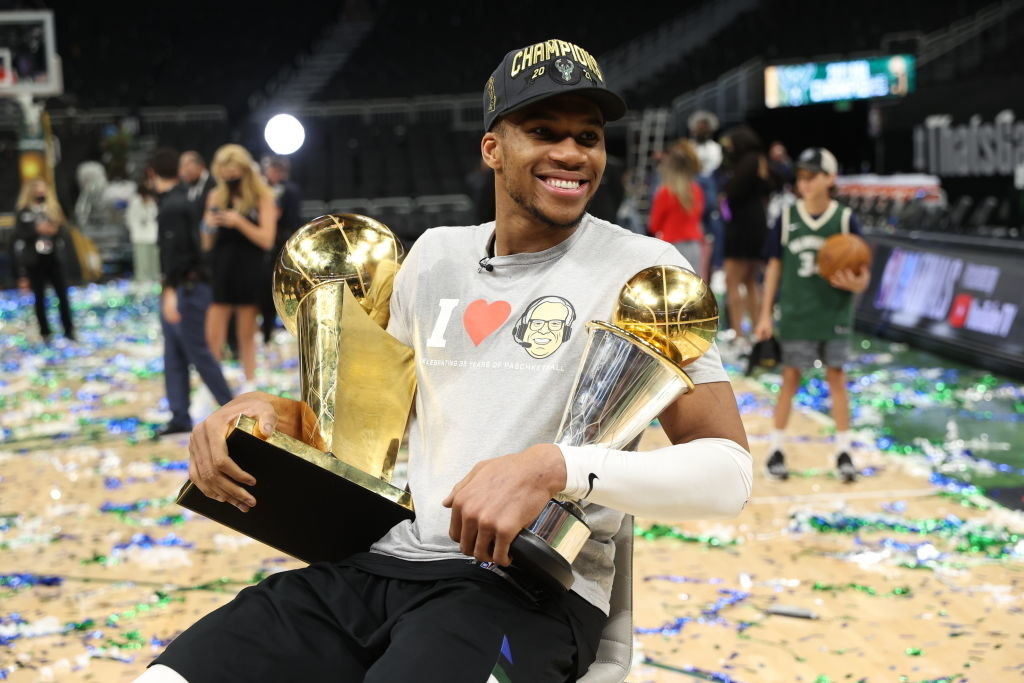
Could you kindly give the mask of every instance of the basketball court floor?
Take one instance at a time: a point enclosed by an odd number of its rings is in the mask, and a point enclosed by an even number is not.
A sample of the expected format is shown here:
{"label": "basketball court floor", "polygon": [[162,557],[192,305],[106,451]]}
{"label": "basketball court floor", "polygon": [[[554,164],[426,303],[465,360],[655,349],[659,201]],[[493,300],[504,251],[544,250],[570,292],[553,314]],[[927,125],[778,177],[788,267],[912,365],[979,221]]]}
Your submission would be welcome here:
{"label": "basketball court floor", "polygon": [[[634,561],[636,654],[630,682],[673,681],[1009,681],[1024,678],[1024,516],[979,495],[968,482],[1005,443],[1020,449],[998,429],[1016,431],[1024,407],[1019,386],[999,378],[952,382],[945,367],[901,367],[891,346],[877,341],[858,355],[863,372],[853,374],[861,479],[845,486],[833,474],[829,422],[821,411],[820,386],[810,382],[794,415],[788,452],[794,474],[784,483],[763,476],[774,382],[770,373],[746,378],[738,362],[729,364],[757,466],[752,500],[736,519],[693,522],[638,519]],[[186,436],[150,441],[151,430],[162,422],[161,345],[154,288],[118,283],[79,289],[73,294],[80,342],[40,346],[26,297],[0,294],[0,680],[129,682],[182,629],[262,576],[301,565],[296,561],[175,505],[172,498],[186,477]],[[268,390],[296,392],[297,372],[292,341],[282,336],[264,351],[260,384]],[[914,436],[877,419],[891,413],[910,416],[930,410],[949,413],[948,434]],[[1010,407],[1006,419],[974,414],[970,398],[1002,396]],[[643,448],[666,442],[659,428],[649,429]],[[975,433],[959,438],[959,429],[995,435],[983,446]],[[1021,502],[1011,480],[1003,502]]]}

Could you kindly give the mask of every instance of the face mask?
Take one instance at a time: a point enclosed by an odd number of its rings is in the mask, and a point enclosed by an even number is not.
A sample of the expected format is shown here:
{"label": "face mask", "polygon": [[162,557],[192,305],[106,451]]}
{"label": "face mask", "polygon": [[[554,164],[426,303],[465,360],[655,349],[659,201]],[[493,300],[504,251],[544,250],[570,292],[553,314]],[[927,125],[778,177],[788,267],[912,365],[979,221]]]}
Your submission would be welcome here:
{"label": "face mask", "polygon": [[241,178],[234,178],[236,179],[226,180],[225,182],[230,192],[234,193],[240,188]]}

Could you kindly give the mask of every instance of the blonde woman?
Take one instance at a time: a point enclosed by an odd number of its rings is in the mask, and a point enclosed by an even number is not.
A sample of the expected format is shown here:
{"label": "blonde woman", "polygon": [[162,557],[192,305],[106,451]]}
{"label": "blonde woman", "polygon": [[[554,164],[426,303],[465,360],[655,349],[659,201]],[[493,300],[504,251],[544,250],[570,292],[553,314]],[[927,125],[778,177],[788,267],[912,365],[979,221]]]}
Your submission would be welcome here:
{"label": "blonde woman", "polygon": [[694,271],[704,277],[702,252],[704,235],[701,221],[705,202],[704,195],[696,180],[701,167],[695,148],[688,140],[682,140],[671,147],[664,155],[660,164],[661,184],[654,196],[650,217],[649,231],[651,235],[670,243],[685,257]]}
{"label": "blonde woman", "polygon": [[257,172],[251,155],[240,145],[228,144],[218,149],[213,159],[212,172],[217,184],[208,196],[201,233],[203,249],[210,252],[213,290],[213,301],[206,316],[206,337],[211,352],[220,361],[232,312],[235,316],[239,353],[246,380],[245,390],[254,389],[256,361],[255,343],[260,288],[263,283],[261,276],[265,254],[274,244],[277,216],[273,194]]}
{"label": "blonde woman", "polygon": [[53,189],[45,179],[37,178],[24,183],[16,204],[16,223],[13,247],[15,270],[17,274],[19,288],[25,291],[31,290],[34,294],[35,312],[43,341],[49,341],[51,330],[46,313],[45,289],[48,284],[52,285],[58,298],[60,316],[65,338],[75,341],[75,335],[65,273],[68,245],[66,234],[66,220]]}

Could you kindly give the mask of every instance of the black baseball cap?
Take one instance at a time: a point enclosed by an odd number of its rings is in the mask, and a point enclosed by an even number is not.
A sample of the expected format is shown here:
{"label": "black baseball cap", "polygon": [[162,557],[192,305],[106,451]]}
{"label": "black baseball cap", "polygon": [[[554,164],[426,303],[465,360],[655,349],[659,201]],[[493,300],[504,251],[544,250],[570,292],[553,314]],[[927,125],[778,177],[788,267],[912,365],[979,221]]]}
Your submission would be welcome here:
{"label": "black baseball cap", "polygon": [[624,100],[606,86],[603,73],[595,58],[583,48],[563,40],[551,39],[508,52],[486,83],[483,95],[484,130],[489,131],[497,119],[532,103],[554,96],[570,93],[588,98],[595,102],[603,112],[606,122],[620,119],[627,110]]}
{"label": "black baseball cap", "polygon": [[835,157],[830,151],[825,148],[808,148],[801,153],[796,163],[796,168],[809,170],[815,173],[824,173],[832,175],[838,174],[838,163]]}

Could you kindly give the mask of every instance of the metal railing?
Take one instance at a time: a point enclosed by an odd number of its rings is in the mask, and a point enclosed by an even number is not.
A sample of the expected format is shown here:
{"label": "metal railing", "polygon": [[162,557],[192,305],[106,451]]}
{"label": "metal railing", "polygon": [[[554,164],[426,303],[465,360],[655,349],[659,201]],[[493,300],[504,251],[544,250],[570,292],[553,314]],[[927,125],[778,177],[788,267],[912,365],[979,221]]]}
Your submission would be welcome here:
{"label": "metal railing", "polygon": [[939,30],[925,36],[921,42],[917,57],[918,66],[926,64],[949,53],[978,36],[986,30],[1004,21],[1012,14],[1024,8],[1024,0],[1003,0],[998,3],[984,8],[974,15],[954,22],[947,29]]}

